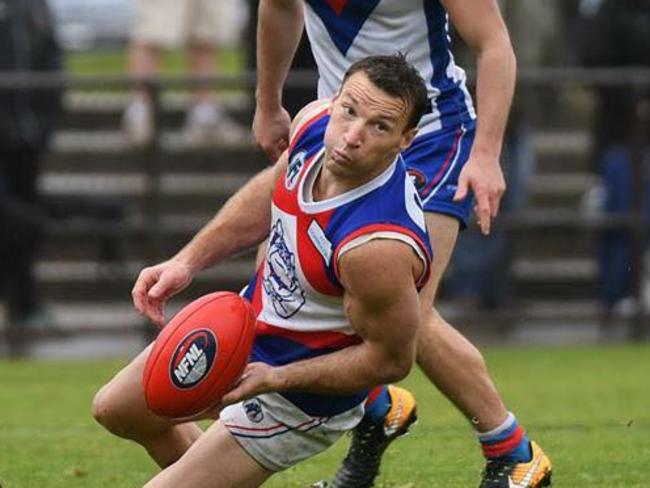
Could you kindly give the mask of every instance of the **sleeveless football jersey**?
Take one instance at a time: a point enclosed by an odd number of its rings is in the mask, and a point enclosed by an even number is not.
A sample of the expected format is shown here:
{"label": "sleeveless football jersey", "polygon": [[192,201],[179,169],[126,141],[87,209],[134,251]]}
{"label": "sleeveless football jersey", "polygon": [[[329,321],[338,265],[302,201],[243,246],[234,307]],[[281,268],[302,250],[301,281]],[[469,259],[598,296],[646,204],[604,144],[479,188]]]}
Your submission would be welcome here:
{"label": "sleeveless football jersey", "polygon": [[332,97],[338,89],[345,73],[352,63],[370,55],[389,55],[401,51],[410,63],[414,65],[426,82],[433,110],[424,116],[421,122],[419,135],[444,127],[455,126],[476,118],[471,98],[465,83],[466,77],[464,71],[455,64],[450,48],[447,13],[437,0],[305,0],[305,25],[319,73],[318,98]]}
{"label": "sleeveless football jersey", "polygon": [[[419,198],[399,156],[383,173],[359,187],[330,199],[314,201],[312,197],[313,186],[321,167],[324,150],[324,132],[329,119],[328,111],[321,105],[317,113],[310,117],[297,129],[289,150],[289,162],[286,172],[277,182],[272,201],[272,218],[266,257],[244,294],[256,309],[258,324],[252,359],[272,365],[282,365],[332,352],[361,342],[344,313],[343,302],[344,290],[339,280],[338,261],[344,253],[373,239],[397,239],[409,245],[423,262],[425,271],[417,283],[418,288],[428,278],[431,250]],[[308,414],[316,416],[334,415],[354,407],[365,399],[367,392],[360,392],[356,395],[321,395],[298,392],[284,392],[284,396]],[[400,327],[396,322],[385,327]]]}

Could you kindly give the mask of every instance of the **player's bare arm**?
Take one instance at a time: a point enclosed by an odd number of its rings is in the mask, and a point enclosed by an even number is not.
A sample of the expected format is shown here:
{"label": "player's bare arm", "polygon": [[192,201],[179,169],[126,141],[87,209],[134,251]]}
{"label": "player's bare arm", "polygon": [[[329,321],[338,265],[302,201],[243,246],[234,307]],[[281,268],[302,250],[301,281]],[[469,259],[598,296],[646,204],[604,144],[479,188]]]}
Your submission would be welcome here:
{"label": "player's bare arm", "polygon": [[231,197],[211,221],[206,224],[185,247],[169,260],[141,271],[132,290],[132,296],[135,308],[142,314],[161,327],[164,322],[164,305],[167,300],[187,287],[198,272],[235,254],[259,244],[267,236],[271,217],[271,201],[273,189],[277,180],[286,168],[288,157],[284,154],[274,166],[264,169],[243,186],[236,194]]}
{"label": "player's bare arm", "polygon": [[407,375],[413,364],[415,356],[415,339],[419,321],[418,293],[416,287],[416,281],[422,273],[424,265],[408,245],[394,240],[374,240],[344,254],[340,260],[340,278],[345,290],[344,303],[346,314],[355,330],[364,342],[333,353],[275,368],[259,363],[252,363],[248,367],[239,386],[224,397],[224,403],[233,403],[263,392],[295,390],[329,394],[340,394],[353,393],[387,382],[398,381]]}
{"label": "player's bare arm", "polygon": [[[271,202],[273,190],[277,181],[285,171],[288,163],[285,151],[274,166],[265,169],[252,178],[249,182],[230,198],[216,215],[182,250],[169,260],[141,271],[132,291],[133,302],[137,310],[156,324],[162,326],[164,322],[164,305],[167,300],[187,287],[198,272],[235,254],[259,244],[267,237],[271,215]],[[296,116],[290,130],[292,134],[313,113],[323,109],[329,104],[329,100],[319,100],[306,105]]]}
{"label": "player's bare arm", "polygon": [[257,143],[274,162],[288,146],[290,116],[282,106],[282,89],[303,31],[303,8],[301,0],[260,0],[258,12],[257,43],[257,71],[256,110],[253,123],[253,134]]}
{"label": "player's bare arm", "polygon": [[500,13],[497,0],[441,0],[453,24],[465,41],[477,55],[477,75],[476,92],[478,119],[476,136],[469,159],[460,175],[458,189],[455,198],[461,200],[471,188],[477,200],[475,209],[482,233],[489,234],[491,219],[497,216],[500,200],[505,190],[505,181],[499,163],[503,138],[514,91],[516,72],[516,61],[508,33]]}

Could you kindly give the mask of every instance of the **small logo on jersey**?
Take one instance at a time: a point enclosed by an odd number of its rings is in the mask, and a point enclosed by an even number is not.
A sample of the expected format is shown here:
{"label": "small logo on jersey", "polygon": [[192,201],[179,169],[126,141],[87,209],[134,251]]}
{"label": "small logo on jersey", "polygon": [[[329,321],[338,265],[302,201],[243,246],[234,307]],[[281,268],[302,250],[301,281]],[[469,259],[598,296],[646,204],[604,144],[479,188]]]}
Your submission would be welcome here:
{"label": "small logo on jersey", "polygon": [[255,398],[243,402],[243,405],[246,415],[249,420],[254,423],[260,423],[264,419],[264,415],[261,404],[259,400]]}
{"label": "small logo on jersey", "polygon": [[425,186],[427,182],[426,177],[423,173],[416,169],[411,168],[407,171],[410,178],[413,184],[418,191],[421,191]]}
{"label": "small logo on jersey", "polygon": [[296,257],[287,245],[282,221],[278,219],[272,228],[268,246],[267,265],[263,281],[264,291],[271,300],[274,309],[280,317],[289,318],[299,311],[305,303],[304,291],[300,288],[296,267]]}
{"label": "small logo on jersey", "polygon": [[285,187],[289,190],[293,190],[295,187],[298,180],[298,176],[301,170],[305,163],[306,157],[306,151],[301,151],[294,155],[289,163],[286,171],[285,182]]}
{"label": "small logo on jersey", "polygon": [[173,355],[169,366],[170,372],[170,376],[174,385],[181,389],[189,389],[194,387],[200,383],[207,375],[213,366],[217,353],[217,341],[212,331],[205,329],[200,329],[191,332],[180,342]]}
{"label": "small logo on jersey", "polygon": [[426,232],[426,223],[424,215],[422,202],[415,187],[412,183],[409,178],[405,178],[405,186],[404,191],[406,209],[413,222],[424,232]]}

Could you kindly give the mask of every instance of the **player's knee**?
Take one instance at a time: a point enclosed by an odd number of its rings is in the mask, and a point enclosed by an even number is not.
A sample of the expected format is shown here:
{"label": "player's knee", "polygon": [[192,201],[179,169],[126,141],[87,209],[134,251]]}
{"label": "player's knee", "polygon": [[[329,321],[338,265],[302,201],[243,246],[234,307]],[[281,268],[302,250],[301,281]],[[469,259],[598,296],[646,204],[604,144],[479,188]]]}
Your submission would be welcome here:
{"label": "player's knee", "polygon": [[91,409],[93,418],[101,425],[105,427],[110,424],[110,420],[112,415],[112,409],[110,397],[106,391],[106,387],[102,387],[94,396]]}
{"label": "player's knee", "polygon": [[462,364],[464,369],[470,369],[478,373],[487,369],[482,353],[467,339],[453,327],[447,323],[435,308],[429,308],[423,316],[418,341],[418,360],[429,355],[433,355],[444,358],[457,364]]}
{"label": "player's knee", "polygon": [[92,403],[92,416],[97,422],[109,431],[121,437],[129,437],[129,433],[132,422],[129,421],[130,417],[128,405],[123,402],[105,386],[97,392]]}
{"label": "player's knee", "polygon": [[389,366],[387,366],[384,372],[385,377],[384,378],[384,383],[395,383],[400,381],[404,379],[409,373],[412,368],[414,361],[404,360],[399,360],[401,361],[396,361]]}

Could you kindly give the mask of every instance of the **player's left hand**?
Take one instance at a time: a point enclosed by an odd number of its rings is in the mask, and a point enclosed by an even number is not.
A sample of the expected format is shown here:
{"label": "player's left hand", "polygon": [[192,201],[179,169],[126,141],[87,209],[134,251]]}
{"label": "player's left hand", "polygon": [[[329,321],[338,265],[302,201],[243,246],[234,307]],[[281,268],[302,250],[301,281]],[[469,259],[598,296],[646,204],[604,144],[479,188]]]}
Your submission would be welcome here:
{"label": "player's left hand", "polygon": [[253,397],[259,394],[277,390],[278,385],[276,379],[276,368],[260,362],[254,362],[247,365],[239,381],[234,388],[223,397],[221,403],[221,407],[231,404]]}
{"label": "player's left hand", "polygon": [[471,189],[476,199],[474,210],[476,214],[481,232],[485,235],[490,234],[491,220],[497,216],[501,198],[506,188],[505,180],[499,162],[498,158],[481,156],[472,154],[460,173],[458,187],[454,197],[454,201],[462,201]]}

